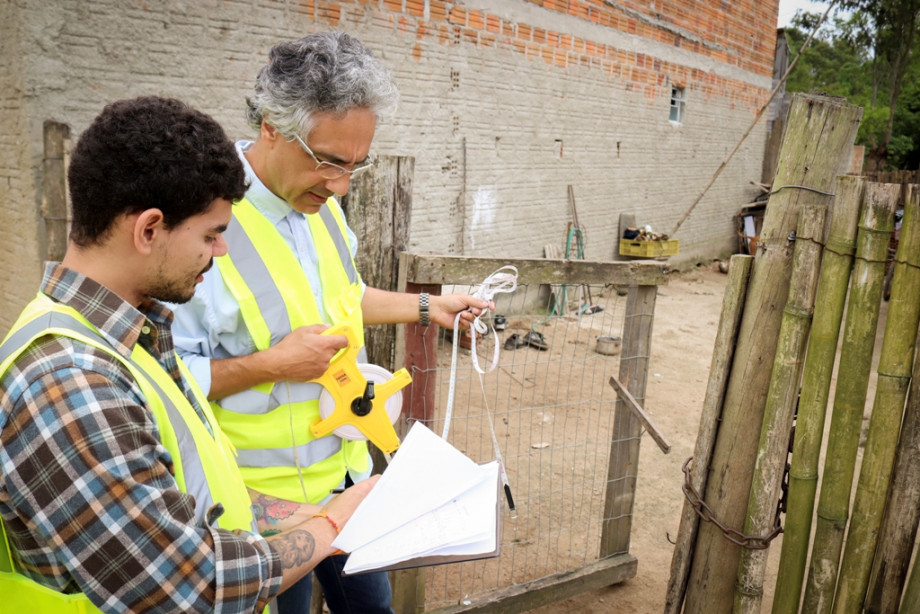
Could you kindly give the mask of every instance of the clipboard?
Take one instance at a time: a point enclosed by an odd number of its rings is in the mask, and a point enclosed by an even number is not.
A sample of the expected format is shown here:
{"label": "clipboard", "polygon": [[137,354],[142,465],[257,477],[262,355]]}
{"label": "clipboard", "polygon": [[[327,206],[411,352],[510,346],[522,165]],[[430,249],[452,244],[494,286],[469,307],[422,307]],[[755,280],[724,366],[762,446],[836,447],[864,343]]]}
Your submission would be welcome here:
{"label": "clipboard", "polygon": [[[484,468],[490,465],[494,465],[494,491],[495,495],[494,506],[494,547],[476,552],[457,553],[444,555],[432,554],[411,557],[384,565],[365,568],[355,571],[348,571],[348,562],[342,575],[359,575],[365,573],[384,571],[391,571],[469,561],[496,558],[500,556],[501,548],[501,497],[502,485],[497,463],[494,462],[479,466]],[[412,530],[413,521],[404,526],[402,530]]]}

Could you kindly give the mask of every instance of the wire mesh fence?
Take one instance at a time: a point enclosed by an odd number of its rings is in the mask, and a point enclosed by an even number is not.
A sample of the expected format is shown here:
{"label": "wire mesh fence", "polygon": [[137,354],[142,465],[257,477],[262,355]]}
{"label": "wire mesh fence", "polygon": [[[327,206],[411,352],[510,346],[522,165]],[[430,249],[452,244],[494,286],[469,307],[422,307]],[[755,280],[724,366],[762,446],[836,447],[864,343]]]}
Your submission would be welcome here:
{"label": "wire mesh fence", "polygon": [[[500,557],[445,565],[426,569],[425,610],[473,603],[501,589],[582,568],[602,558],[601,536],[605,526],[622,519],[604,515],[612,510],[619,516],[631,516],[636,477],[634,465],[611,485],[609,471],[611,450],[624,441],[614,441],[617,395],[607,381],[618,374],[623,357],[619,352],[627,320],[625,288],[612,285],[586,286],[520,284],[512,295],[497,297],[496,314],[502,314],[500,329],[475,338],[467,331],[457,333],[455,360],[453,331],[441,331],[436,342],[412,368],[409,421],[421,420],[436,433],[444,433],[450,395],[454,395],[447,433],[448,441],[478,463],[502,457],[515,507],[514,511],[503,501]],[[625,507],[604,504],[608,492],[626,493]],[[608,557],[628,550],[628,534],[618,551],[603,553]],[[455,286],[452,291],[472,293],[477,287]],[[622,525],[628,533],[630,522],[628,517]],[[628,438],[637,440],[638,431]]]}

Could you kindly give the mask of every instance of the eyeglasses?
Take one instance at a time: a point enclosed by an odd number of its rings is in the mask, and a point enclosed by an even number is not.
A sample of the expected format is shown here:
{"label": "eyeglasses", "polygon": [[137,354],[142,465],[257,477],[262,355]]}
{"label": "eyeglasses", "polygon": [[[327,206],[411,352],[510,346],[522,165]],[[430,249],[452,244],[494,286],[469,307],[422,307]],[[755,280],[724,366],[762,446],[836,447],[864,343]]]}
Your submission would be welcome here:
{"label": "eyeglasses", "polygon": [[313,159],[317,165],[314,172],[319,173],[321,177],[330,180],[338,179],[346,174],[353,176],[373,166],[372,162],[353,169],[349,169],[331,162],[319,160],[301,137],[295,134],[294,137],[300,145]]}

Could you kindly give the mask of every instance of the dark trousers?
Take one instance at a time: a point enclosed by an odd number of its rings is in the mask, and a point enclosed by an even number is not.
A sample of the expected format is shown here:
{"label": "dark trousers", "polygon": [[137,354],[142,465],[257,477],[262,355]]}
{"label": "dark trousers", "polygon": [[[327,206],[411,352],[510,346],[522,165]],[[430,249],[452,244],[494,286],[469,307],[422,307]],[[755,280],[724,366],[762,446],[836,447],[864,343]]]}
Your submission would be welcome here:
{"label": "dark trousers", "polygon": [[393,614],[390,604],[392,599],[392,592],[386,571],[346,576],[341,573],[347,559],[347,555],[337,555],[325,558],[314,570],[277,598],[277,610],[279,614],[309,614],[312,589],[312,573],[315,573],[322,588],[325,600],[332,614]]}

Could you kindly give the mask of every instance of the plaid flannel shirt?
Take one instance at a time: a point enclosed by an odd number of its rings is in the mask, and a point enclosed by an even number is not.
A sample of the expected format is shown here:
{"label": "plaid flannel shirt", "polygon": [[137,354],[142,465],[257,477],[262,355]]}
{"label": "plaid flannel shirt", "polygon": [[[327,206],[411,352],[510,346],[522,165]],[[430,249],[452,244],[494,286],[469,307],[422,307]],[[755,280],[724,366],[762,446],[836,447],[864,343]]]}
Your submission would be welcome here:
{"label": "plaid flannel shirt", "polygon": [[[159,431],[136,383],[125,367],[101,351],[69,338],[46,336],[35,341],[0,379],[0,510],[22,571],[38,582],[64,592],[84,592],[101,610],[115,612],[250,612],[262,609],[280,588],[282,567],[278,556],[261,536],[247,532],[222,530],[195,519],[193,497],[180,492],[174,479],[172,457],[161,442]],[[142,313],[103,286],[62,266],[48,265],[41,291],[80,312],[127,358],[136,342],[141,344],[164,366],[201,413],[179,372],[170,331],[171,311],[153,300]]]}

